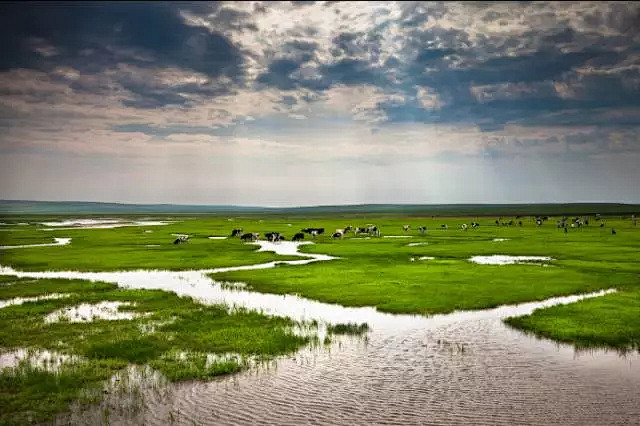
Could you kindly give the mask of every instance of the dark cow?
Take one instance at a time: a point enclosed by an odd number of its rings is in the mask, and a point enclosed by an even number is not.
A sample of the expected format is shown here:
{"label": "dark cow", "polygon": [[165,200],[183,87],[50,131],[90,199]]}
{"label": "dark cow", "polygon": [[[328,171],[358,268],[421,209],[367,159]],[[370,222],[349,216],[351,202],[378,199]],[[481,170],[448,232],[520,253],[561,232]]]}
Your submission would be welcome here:
{"label": "dark cow", "polygon": [[297,233],[293,236],[292,241],[299,241],[304,239],[304,233],[300,232],[301,233]]}
{"label": "dark cow", "polygon": [[345,234],[353,229],[353,227],[351,226],[347,226],[344,228],[344,232]]}
{"label": "dark cow", "polygon": [[240,237],[242,241],[246,242],[249,241],[255,241],[258,239],[259,235],[258,233],[245,233]]}
{"label": "dark cow", "polygon": [[426,232],[427,228],[428,227],[422,226],[421,225],[418,229],[421,234],[424,234]]}
{"label": "dark cow", "polygon": [[600,224],[600,228],[603,228],[605,225],[606,224],[602,223]]}
{"label": "dark cow", "polygon": [[177,234],[178,239],[177,237],[174,241],[173,244],[179,244],[188,242],[189,235],[183,235]]}
{"label": "dark cow", "polygon": [[280,233],[276,232],[269,232],[265,234],[266,240],[272,242],[279,241],[281,237]]}
{"label": "dark cow", "polygon": [[232,229],[231,237],[241,236],[243,234],[243,230],[242,228]]}
{"label": "dark cow", "polygon": [[343,233],[339,232],[335,232],[332,236],[332,238],[337,239],[342,239],[343,237]]}
{"label": "dark cow", "polygon": [[566,227],[564,227],[564,233],[568,233],[568,228]]}
{"label": "dark cow", "polygon": [[616,235],[616,231],[613,227],[611,230],[612,235]]}
{"label": "dark cow", "polygon": [[313,235],[319,235],[324,233],[325,229],[323,228],[305,228],[301,230],[301,232],[306,233]]}

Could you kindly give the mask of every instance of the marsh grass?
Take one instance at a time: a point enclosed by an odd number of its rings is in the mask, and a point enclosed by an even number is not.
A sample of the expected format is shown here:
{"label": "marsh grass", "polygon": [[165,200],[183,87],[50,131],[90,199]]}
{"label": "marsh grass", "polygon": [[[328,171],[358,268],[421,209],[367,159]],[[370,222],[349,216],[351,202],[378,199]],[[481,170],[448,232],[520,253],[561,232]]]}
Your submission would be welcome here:
{"label": "marsh grass", "polygon": [[360,336],[365,334],[369,331],[369,327],[367,323],[355,324],[357,323],[336,323],[338,324],[328,325],[327,330],[328,334],[345,335],[355,335]]}
{"label": "marsh grass", "polygon": [[640,290],[621,292],[596,298],[582,300],[575,303],[536,310],[531,315],[507,318],[505,322],[511,326],[534,334],[538,336],[573,344],[579,349],[614,348],[623,353],[630,351],[640,351]]}
{"label": "marsh grass", "polygon": [[[67,408],[71,401],[87,399],[85,395],[100,395],[86,390],[100,387],[105,380],[127,365],[148,365],[172,381],[207,379],[218,375],[233,373],[247,367],[247,363],[240,359],[222,359],[210,363],[206,354],[236,353],[248,357],[257,356],[267,358],[292,352],[310,341],[309,337],[293,335],[289,330],[296,324],[288,319],[267,317],[257,313],[237,309],[230,313],[225,306],[204,306],[192,299],[161,291],[118,289],[115,285],[74,280],[44,279],[35,282],[2,276],[1,281],[14,283],[0,288],[0,299],[39,294],[68,293],[66,298],[35,301],[0,309],[0,347],[7,351],[13,348],[31,348],[81,356],[82,362],[64,363],[54,371],[38,368],[24,361],[18,368],[5,369],[0,377],[0,423],[19,424],[42,421]],[[50,312],[84,303],[95,303],[101,301],[130,302],[119,309],[147,315],[129,320],[106,321],[98,319],[92,322],[57,322],[46,324],[44,319]],[[192,354],[185,359],[169,356],[177,351]],[[46,399],[46,403],[39,403],[39,399]]]}

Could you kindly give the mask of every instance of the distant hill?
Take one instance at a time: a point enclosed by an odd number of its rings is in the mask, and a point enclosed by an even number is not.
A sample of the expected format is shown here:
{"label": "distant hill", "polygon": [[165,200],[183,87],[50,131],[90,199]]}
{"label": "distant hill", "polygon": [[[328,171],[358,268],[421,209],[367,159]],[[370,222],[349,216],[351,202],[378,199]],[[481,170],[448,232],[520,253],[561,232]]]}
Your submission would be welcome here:
{"label": "distant hill", "polygon": [[521,204],[369,204],[275,208],[252,206],[214,205],[141,204],[131,204],[88,202],[65,202],[10,200],[0,200],[0,214],[21,214],[40,215],[63,214],[77,215],[84,214],[227,214],[284,214],[325,215],[329,214],[350,215],[372,214],[377,215],[412,215],[421,216],[425,215],[442,216],[465,215],[489,216],[502,215],[554,215],[565,214],[569,215],[594,214],[625,214],[640,213],[640,204],[604,203]]}

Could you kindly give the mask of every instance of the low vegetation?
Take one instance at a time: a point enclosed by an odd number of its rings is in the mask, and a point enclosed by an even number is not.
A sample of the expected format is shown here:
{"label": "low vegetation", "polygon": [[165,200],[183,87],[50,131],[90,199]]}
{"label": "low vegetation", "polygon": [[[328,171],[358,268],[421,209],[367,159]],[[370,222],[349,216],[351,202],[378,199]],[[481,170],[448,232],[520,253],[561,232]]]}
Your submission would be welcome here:
{"label": "low vegetation", "polygon": [[537,310],[532,314],[527,316],[507,318],[506,322],[513,327],[531,332],[539,336],[573,344],[580,348],[589,348],[612,347],[621,351],[640,350],[640,290],[635,290],[612,294],[596,298],[583,300],[575,303]]}
{"label": "low vegetation", "polygon": [[[287,319],[267,317],[254,312],[235,311],[229,314],[225,307],[201,305],[193,300],[162,291],[118,289],[112,284],[48,279],[33,281],[3,275],[0,279],[0,299],[57,293],[67,293],[69,297],[31,302],[0,309],[0,346],[5,351],[23,348],[52,351],[57,354],[72,354],[80,357],[80,361],[62,364],[54,370],[37,368],[25,362],[18,368],[5,369],[0,376],[0,423],[40,422],[65,409],[72,400],[101,393],[87,391],[102,387],[102,382],[129,364],[149,365],[171,380],[204,379],[237,371],[245,367],[245,359],[264,358],[294,351],[310,339],[292,334],[293,322]],[[120,308],[149,314],[132,320],[110,321],[104,320],[74,323],[64,322],[45,324],[44,317],[55,310],[84,303],[95,303],[106,300],[132,302]],[[209,362],[206,354],[224,354],[237,353],[237,357]]]}
{"label": "low vegetation", "polygon": [[358,336],[366,334],[369,330],[368,324],[364,323],[359,324],[351,323],[339,323],[337,324],[329,325],[327,329],[328,333],[333,334],[354,335],[358,335]]}

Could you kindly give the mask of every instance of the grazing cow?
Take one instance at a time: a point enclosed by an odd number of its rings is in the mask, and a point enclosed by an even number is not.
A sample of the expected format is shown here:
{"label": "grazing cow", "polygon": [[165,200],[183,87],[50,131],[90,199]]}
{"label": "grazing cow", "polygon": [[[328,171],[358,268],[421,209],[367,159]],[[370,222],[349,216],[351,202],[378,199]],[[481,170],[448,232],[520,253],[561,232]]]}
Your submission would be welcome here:
{"label": "grazing cow", "polygon": [[188,241],[189,236],[187,235],[178,235],[178,238],[175,239],[173,243],[173,244],[177,244],[189,242]]}
{"label": "grazing cow", "polygon": [[612,235],[616,235],[616,231],[613,227],[611,230]]}
{"label": "grazing cow", "polygon": [[403,225],[403,229],[405,232],[409,231],[410,227],[410,225]]}
{"label": "grazing cow", "polygon": [[465,231],[469,230],[468,229],[468,225],[465,223],[461,225],[461,229]]}
{"label": "grazing cow", "polygon": [[568,228],[566,227],[564,227],[564,232],[565,234],[568,233]]}
{"label": "grazing cow", "polygon": [[232,229],[231,237],[241,236],[243,234],[243,230],[242,228]]}
{"label": "grazing cow", "polygon": [[523,226],[523,222],[520,220],[518,223],[518,224],[521,228]]}
{"label": "grazing cow", "polygon": [[446,224],[442,224],[441,227],[442,228],[446,230],[448,230],[448,225]]}
{"label": "grazing cow", "polygon": [[351,226],[347,226],[344,228],[344,232],[345,234],[353,229],[353,227]]}
{"label": "grazing cow", "polygon": [[260,234],[258,233],[245,233],[240,237],[242,241],[246,242],[249,241],[257,241]]}
{"label": "grazing cow", "polygon": [[313,237],[324,233],[325,229],[323,228],[305,228],[301,230],[301,232],[310,234]]}
{"label": "grazing cow", "polygon": [[496,226],[499,226],[500,224],[499,220],[496,220],[495,222]]}
{"label": "grazing cow", "polygon": [[423,226],[421,226],[419,227],[419,231],[422,235],[423,234],[426,232],[427,228],[428,227]]}
{"label": "grazing cow", "polygon": [[600,228],[603,228],[605,225],[606,224],[602,223],[600,224]]}
{"label": "grazing cow", "polygon": [[471,225],[472,228],[478,228],[480,226],[478,222],[472,222]]}
{"label": "grazing cow", "polygon": [[541,226],[542,224],[542,220],[540,219],[536,219],[536,224],[537,226]]}
{"label": "grazing cow", "polygon": [[333,232],[332,238],[337,239],[342,239],[343,237],[343,233],[341,232],[335,232],[334,234]]}
{"label": "grazing cow", "polygon": [[281,236],[279,232],[269,232],[265,234],[266,239],[271,242],[275,242],[280,240]]}
{"label": "grazing cow", "polygon": [[304,239],[304,233],[300,232],[301,233],[297,233],[293,236],[292,241],[299,241]]}
{"label": "grazing cow", "polygon": [[366,228],[366,231],[369,235],[378,236],[379,238],[380,234],[380,230],[376,225],[368,224]]}

